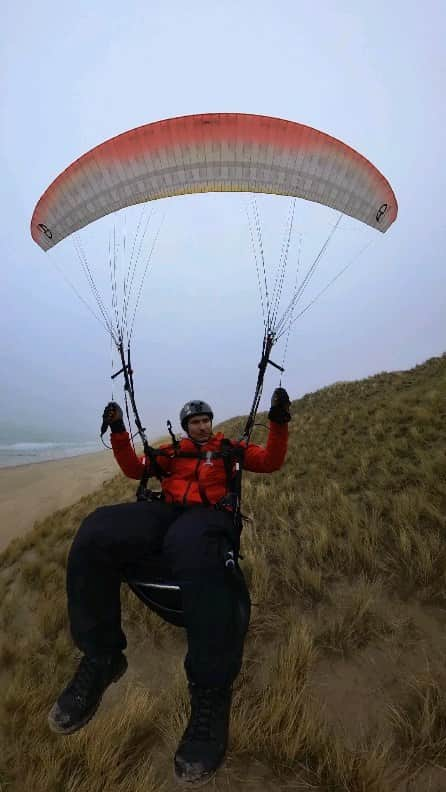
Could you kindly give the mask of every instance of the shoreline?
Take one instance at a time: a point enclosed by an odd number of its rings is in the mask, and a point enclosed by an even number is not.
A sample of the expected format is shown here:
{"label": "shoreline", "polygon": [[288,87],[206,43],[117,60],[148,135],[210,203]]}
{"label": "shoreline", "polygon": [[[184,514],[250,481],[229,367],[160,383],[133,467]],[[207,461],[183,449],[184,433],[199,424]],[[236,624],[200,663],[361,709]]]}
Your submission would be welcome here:
{"label": "shoreline", "polygon": [[81,457],[88,457],[96,455],[101,455],[107,452],[110,449],[105,449],[103,450],[96,450],[89,452],[85,452],[78,454],[67,455],[48,460],[42,459],[27,462],[23,462],[15,465],[0,465],[0,476],[3,471],[16,470],[25,468],[36,465],[57,463],[67,461],[65,460],[77,459]]}
{"label": "shoreline", "polygon": [[36,521],[44,519],[57,510],[73,505],[83,496],[93,493],[105,482],[121,472],[112,451],[104,450],[51,460],[31,462],[20,465],[0,468],[0,552],[4,551],[12,540],[29,532]]}

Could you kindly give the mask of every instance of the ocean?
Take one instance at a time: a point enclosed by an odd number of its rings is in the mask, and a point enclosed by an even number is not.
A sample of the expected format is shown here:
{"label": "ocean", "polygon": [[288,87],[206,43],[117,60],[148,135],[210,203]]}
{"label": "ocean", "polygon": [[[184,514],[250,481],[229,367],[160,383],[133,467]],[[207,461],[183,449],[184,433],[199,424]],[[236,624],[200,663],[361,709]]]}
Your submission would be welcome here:
{"label": "ocean", "polygon": [[86,454],[99,452],[105,449],[104,445],[98,440],[86,442],[20,442],[8,444],[4,443],[0,445],[0,468],[53,460],[76,456]]}

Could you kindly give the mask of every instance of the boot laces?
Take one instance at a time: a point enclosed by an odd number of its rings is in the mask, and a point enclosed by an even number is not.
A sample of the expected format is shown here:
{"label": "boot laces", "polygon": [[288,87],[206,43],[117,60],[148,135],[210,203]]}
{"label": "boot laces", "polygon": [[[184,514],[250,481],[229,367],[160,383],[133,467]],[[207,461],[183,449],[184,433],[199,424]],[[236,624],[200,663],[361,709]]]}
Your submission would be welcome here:
{"label": "boot laces", "polygon": [[87,697],[90,691],[95,678],[97,679],[100,673],[100,667],[90,658],[84,656],[81,661],[72,681],[68,687],[67,692],[69,692],[79,701],[84,701]]}
{"label": "boot laces", "polygon": [[191,719],[188,730],[189,736],[192,740],[199,740],[208,741],[212,735],[212,727],[214,724],[213,714],[218,708],[221,702],[221,691],[217,688],[195,688],[193,693]]}

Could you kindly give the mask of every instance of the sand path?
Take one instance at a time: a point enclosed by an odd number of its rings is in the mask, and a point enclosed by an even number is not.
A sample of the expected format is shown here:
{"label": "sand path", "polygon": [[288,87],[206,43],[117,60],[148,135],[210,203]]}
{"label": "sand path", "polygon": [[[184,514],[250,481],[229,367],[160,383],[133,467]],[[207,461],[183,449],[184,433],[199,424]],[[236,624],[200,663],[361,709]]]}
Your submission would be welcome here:
{"label": "sand path", "polygon": [[0,468],[0,552],[6,549],[11,540],[23,535],[32,529],[35,521],[44,519],[56,510],[72,505],[82,497],[95,491],[107,480],[119,473],[119,468],[111,451],[106,451],[47,462],[42,462],[7,468]]}

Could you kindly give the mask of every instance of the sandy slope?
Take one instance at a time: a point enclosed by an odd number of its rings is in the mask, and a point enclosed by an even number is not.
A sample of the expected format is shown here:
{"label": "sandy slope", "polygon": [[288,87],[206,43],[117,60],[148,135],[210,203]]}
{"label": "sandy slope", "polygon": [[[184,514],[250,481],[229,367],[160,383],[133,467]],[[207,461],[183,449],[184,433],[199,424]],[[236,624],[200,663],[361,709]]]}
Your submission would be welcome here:
{"label": "sandy slope", "polygon": [[35,520],[43,519],[55,511],[73,504],[83,496],[92,493],[106,480],[120,472],[111,450],[54,461],[34,463],[21,466],[0,469],[0,553],[4,550],[11,540],[31,530]]}

